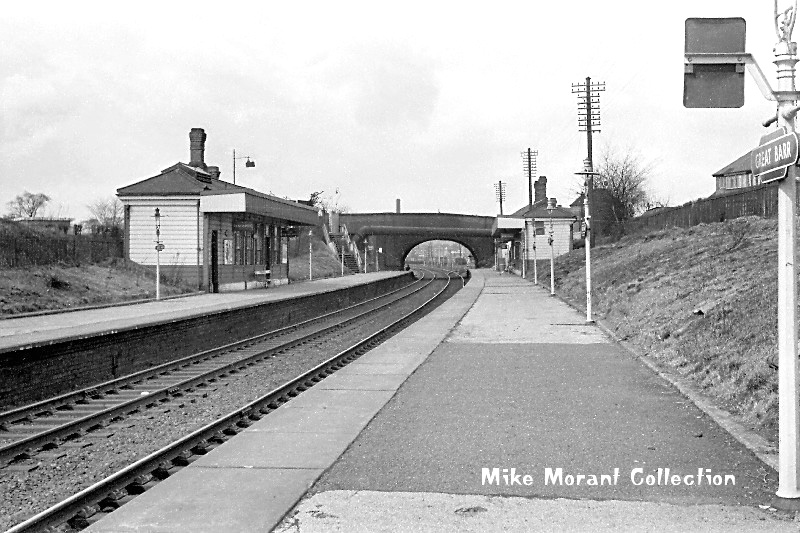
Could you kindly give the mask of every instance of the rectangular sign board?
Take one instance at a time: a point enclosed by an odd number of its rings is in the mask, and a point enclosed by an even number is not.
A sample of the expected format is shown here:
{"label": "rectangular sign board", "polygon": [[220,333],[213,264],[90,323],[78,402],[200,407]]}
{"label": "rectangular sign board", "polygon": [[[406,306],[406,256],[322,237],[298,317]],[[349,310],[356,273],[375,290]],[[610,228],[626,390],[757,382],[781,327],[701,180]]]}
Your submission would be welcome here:
{"label": "rectangular sign board", "polygon": [[[687,64],[684,73],[684,86],[683,105],[688,108],[735,108],[742,107],[744,103],[744,70],[743,65],[722,62],[720,63]],[[732,54],[745,52],[745,41],[746,23],[743,18],[690,18],[685,20],[685,53],[688,57],[693,54]]]}
{"label": "rectangular sign board", "polygon": [[761,177],[761,184],[785,178],[789,167],[797,163],[798,157],[798,138],[795,132],[787,132],[784,127],[762,137],[758,147],[751,151],[751,168],[753,175]]}

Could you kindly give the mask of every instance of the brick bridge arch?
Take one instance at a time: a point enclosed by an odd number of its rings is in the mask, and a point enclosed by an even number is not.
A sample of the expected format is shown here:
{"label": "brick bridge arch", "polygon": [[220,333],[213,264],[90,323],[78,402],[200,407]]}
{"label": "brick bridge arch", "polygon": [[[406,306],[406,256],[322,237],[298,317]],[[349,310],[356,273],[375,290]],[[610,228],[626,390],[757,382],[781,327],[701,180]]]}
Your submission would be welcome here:
{"label": "brick bridge arch", "polygon": [[[387,269],[402,269],[407,255],[418,244],[432,240],[443,240],[456,242],[467,248],[479,267],[491,267],[494,262],[494,243],[491,233],[494,217],[441,213],[369,213],[365,214],[341,214],[340,223],[345,225],[350,235],[356,242],[363,255],[365,242],[384,251],[379,256],[380,267]],[[374,258],[369,262],[374,265]]]}

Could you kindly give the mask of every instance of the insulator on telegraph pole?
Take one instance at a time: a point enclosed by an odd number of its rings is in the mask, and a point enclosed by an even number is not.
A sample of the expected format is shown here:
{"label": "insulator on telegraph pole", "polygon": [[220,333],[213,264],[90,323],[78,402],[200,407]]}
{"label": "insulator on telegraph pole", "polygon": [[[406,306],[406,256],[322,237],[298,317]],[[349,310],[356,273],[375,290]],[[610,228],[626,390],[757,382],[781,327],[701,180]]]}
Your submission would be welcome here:
{"label": "insulator on telegraph pole", "polygon": [[505,186],[505,182],[498,181],[494,186],[497,202],[498,200],[500,207],[500,215],[503,216],[503,201],[505,200],[506,196]]}
{"label": "insulator on telegraph pole", "polygon": [[520,152],[523,160],[523,169],[528,178],[529,192],[529,205],[533,205],[533,184],[532,179],[537,170],[537,161],[538,151],[528,148],[526,151]]}
{"label": "insulator on telegraph pole", "polygon": [[587,151],[589,161],[593,161],[592,154],[592,133],[599,133],[601,124],[600,105],[600,92],[605,91],[605,82],[592,82],[590,77],[587,77],[584,83],[572,84],[572,93],[578,94],[578,118],[579,132],[587,132]]}

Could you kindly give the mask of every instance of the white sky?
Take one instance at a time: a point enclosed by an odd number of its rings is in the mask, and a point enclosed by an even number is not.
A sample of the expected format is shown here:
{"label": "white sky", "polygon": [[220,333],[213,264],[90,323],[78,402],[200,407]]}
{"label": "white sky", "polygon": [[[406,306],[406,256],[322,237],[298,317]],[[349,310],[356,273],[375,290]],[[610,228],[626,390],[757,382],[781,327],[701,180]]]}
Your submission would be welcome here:
{"label": "white sky", "polygon": [[28,2],[4,5],[0,23],[0,212],[6,212],[6,203],[24,190],[47,193],[53,200],[47,214],[86,219],[86,203],[113,195],[118,188],[155,175],[177,161],[189,162],[188,130],[200,126],[207,132],[206,163],[220,165],[223,180],[232,180],[231,149],[256,160],[254,170],[237,163],[237,183],[276,195],[306,199],[312,191],[340,192],[340,202],[355,212],[394,211],[396,197],[401,199],[403,212],[436,212],[497,215],[493,184],[502,179],[507,185],[506,214],[527,203],[528,188],[519,153],[529,147],[538,150],[538,174],[548,176],[548,195],[567,205],[576,197],[576,176],[586,155],[585,134],[577,132],[577,99],[570,87],[588,77],[607,84],[601,99],[602,132],[594,136],[595,159],[606,145],[633,150],[656,167],[651,185],[654,195],[675,205],[713,193],[713,173],[755,146],[765,130],[759,123],[776,111],[748,77],[743,109],[703,110],[682,108],[684,21],[687,17],[744,17],[747,22],[747,51],[752,52],[774,85],[772,1],[735,0],[486,2],[299,2]]}

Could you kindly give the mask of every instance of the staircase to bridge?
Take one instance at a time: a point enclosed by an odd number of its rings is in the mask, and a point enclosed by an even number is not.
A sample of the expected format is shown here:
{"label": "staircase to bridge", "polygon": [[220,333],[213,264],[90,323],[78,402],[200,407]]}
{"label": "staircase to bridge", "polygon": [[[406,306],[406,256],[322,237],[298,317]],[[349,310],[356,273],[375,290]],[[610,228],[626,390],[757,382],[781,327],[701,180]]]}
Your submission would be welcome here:
{"label": "staircase to bridge", "polygon": [[358,260],[353,253],[349,251],[348,240],[346,236],[339,234],[332,234],[331,239],[336,248],[339,261],[344,263],[344,267],[348,269],[354,274],[360,272]]}

